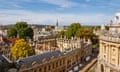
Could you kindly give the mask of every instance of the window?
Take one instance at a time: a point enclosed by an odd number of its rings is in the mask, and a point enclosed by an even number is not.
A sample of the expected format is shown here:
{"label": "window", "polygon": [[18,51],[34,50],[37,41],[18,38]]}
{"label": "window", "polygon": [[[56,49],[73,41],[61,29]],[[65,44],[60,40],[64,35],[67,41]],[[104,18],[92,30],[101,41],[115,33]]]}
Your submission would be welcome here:
{"label": "window", "polygon": [[52,65],[52,66],[54,70],[54,62]]}
{"label": "window", "polygon": [[48,69],[49,71],[51,66],[49,65],[48,65]]}
{"label": "window", "polygon": [[33,72],[38,72],[35,70],[37,69],[33,70]]}
{"label": "window", "polygon": [[56,68],[56,63],[54,63],[54,68]]}
{"label": "window", "polygon": [[39,70],[41,72],[42,70],[40,67]]}
{"label": "window", "polygon": [[115,51],[114,47],[113,50],[114,51]]}
{"label": "window", "polygon": [[36,65],[37,63],[38,62],[34,61],[33,60],[32,65]]}
{"label": "window", "polygon": [[104,55],[104,58],[106,58],[106,55]]}
{"label": "window", "polygon": [[106,53],[106,46],[104,46],[104,53]]}
{"label": "window", "polygon": [[112,51],[113,49],[113,56],[117,55],[116,54],[116,51],[113,47]]}
{"label": "window", "polygon": [[56,63],[56,67],[58,67],[58,60]]}
{"label": "window", "polygon": [[115,60],[113,57],[112,61],[114,62]]}
{"label": "window", "polygon": [[101,65],[101,72],[104,72],[104,68],[102,64]]}
{"label": "window", "polygon": [[62,60],[60,60],[60,67],[62,64]]}
{"label": "window", "polygon": [[65,60],[63,60],[63,64],[65,64]]}
{"label": "window", "polygon": [[110,72],[115,72],[112,70],[110,70]]}
{"label": "window", "polygon": [[44,72],[46,72],[46,68],[47,69],[45,65],[44,70]]}

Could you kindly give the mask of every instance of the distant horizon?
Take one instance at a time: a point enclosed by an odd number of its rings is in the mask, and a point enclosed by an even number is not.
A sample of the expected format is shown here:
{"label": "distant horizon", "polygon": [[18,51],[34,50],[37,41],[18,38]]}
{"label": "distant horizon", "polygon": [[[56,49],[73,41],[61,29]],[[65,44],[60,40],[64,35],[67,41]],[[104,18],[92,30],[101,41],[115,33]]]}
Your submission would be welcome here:
{"label": "distant horizon", "polygon": [[104,25],[109,23],[111,19],[113,19],[114,16],[117,11],[119,10],[120,6],[120,1],[118,0],[115,1],[111,0],[18,0],[11,0],[13,1],[5,0],[0,0],[0,24],[14,24],[16,22],[21,21],[25,21],[29,23],[36,24],[48,24],[53,25],[55,24],[57,20],[59,20],[59,24],[64,25],[70,25],[71,23],[78,22],[82,24],[83,25]]}
{"label": "distant horizon", "polygon": [[[57,26],[55,25],[43,24],[27,24],[30,25],[37,25],[46,26],[44,25],[51,26]],[[6,26],[13,25],[15,24],[0,24],[0,26]],[[81,23],[81,26],[102,26],[100,25],[82,25]],[[60,26],[70,26],[70,24],[68,25],[57,25]],[[107,25],[106,23],[105,25]],[[72,23],[71,22],[71,24],[72,24]]]}

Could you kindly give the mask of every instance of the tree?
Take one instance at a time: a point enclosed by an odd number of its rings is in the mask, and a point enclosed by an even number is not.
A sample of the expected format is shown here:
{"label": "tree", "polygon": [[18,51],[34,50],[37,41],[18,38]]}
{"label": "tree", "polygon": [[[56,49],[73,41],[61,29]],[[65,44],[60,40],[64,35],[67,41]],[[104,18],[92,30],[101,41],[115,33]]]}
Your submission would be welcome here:
{"label": "tree", "polygon": [[32,48],[28,43],[27,45],[27,41],[26,43],[24,39],[20,39],[18,40],[17,40],[13,47],[12,46],[11,51],[13,59],[17,60],[18,59],[24,58],[24,57],[33,55],[34,53],[33,49]]}
{"label": "tree", "polygon": [[8,29],[7,36],[10,37],[17,37],[26,39],[27,38],[33,39],[33,33],[34,35],[32,28],[28,27],[28,26],[27,22],[17,22],[14,26]]}
{"label": "tree", "polygon": [[28,26],[27,22],[17,22],[14,26],[15,29],[19,31],[21,29],[27,28]]}
{"label": "tree", "polygon": [[104,27],[106,28],[104,29],[109,30],[109,27],[107,26]]}
{"label": "tree", "polygon": [[8,37],[17,37],[17,32],[15,28],[12,27],[8,29],[7,34]]}
{"label": "tree", "polygon": [[29,28],[25,28],[25,36],[31,39],[33,38],[34,33],[32,28],[28,27]]}
{"label": "tree", "polygon": [[86,27],[81,27],[83,28],[79,28],[76,34],[76,36],[81,37],[89,37],[89,38],[93,36],[93,32],[92,28]]}
{"label": "tree", "polygon": [[80,27],[76,33],[76,36],[82,38],[88,39],[88,38],[92,39],[94,35],[93,32],[93,28],[91,27],[81,27],[81,29]]}
{"label": "tree", "polygon": [[58,34],[58,37],[60,37],[64,38],[65,33],[66,32],[62,31]]}
{"label": "tree", "polygon": [[80,23],[72,23],[68,28],[68,30],[65,34],[66,37],[68,38],[75,37],[75,35],[77,31],[81,26]]}

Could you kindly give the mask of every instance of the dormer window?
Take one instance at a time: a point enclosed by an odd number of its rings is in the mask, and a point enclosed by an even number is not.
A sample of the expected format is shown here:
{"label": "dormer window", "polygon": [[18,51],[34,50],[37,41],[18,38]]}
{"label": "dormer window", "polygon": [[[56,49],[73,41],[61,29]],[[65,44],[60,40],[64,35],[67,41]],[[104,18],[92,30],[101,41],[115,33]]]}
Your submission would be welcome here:
{"label": "dormer window", "polygon": [[50,58],[53,59],[55,57],[53,56]]}
{"label": "dormer window", "polygon": [[41,61],[44,62],[46,61],[46,58],[45,58]]}
{"label": "dormer window", "polygon": [[36,65],[37,63],[38,62],[34,61],[33,60],[32,65]]}

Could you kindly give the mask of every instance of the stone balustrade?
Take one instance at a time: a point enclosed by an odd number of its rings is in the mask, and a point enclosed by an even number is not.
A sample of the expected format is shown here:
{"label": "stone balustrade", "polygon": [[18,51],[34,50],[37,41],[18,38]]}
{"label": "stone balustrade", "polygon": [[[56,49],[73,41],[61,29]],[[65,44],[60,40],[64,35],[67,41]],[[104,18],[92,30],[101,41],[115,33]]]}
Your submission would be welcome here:
{"label": "stone balustrade", "polygon": [[118,37],[106,36],[103,35],[98,38],[100,39],[113,42],[120,43],[120,38]]}

